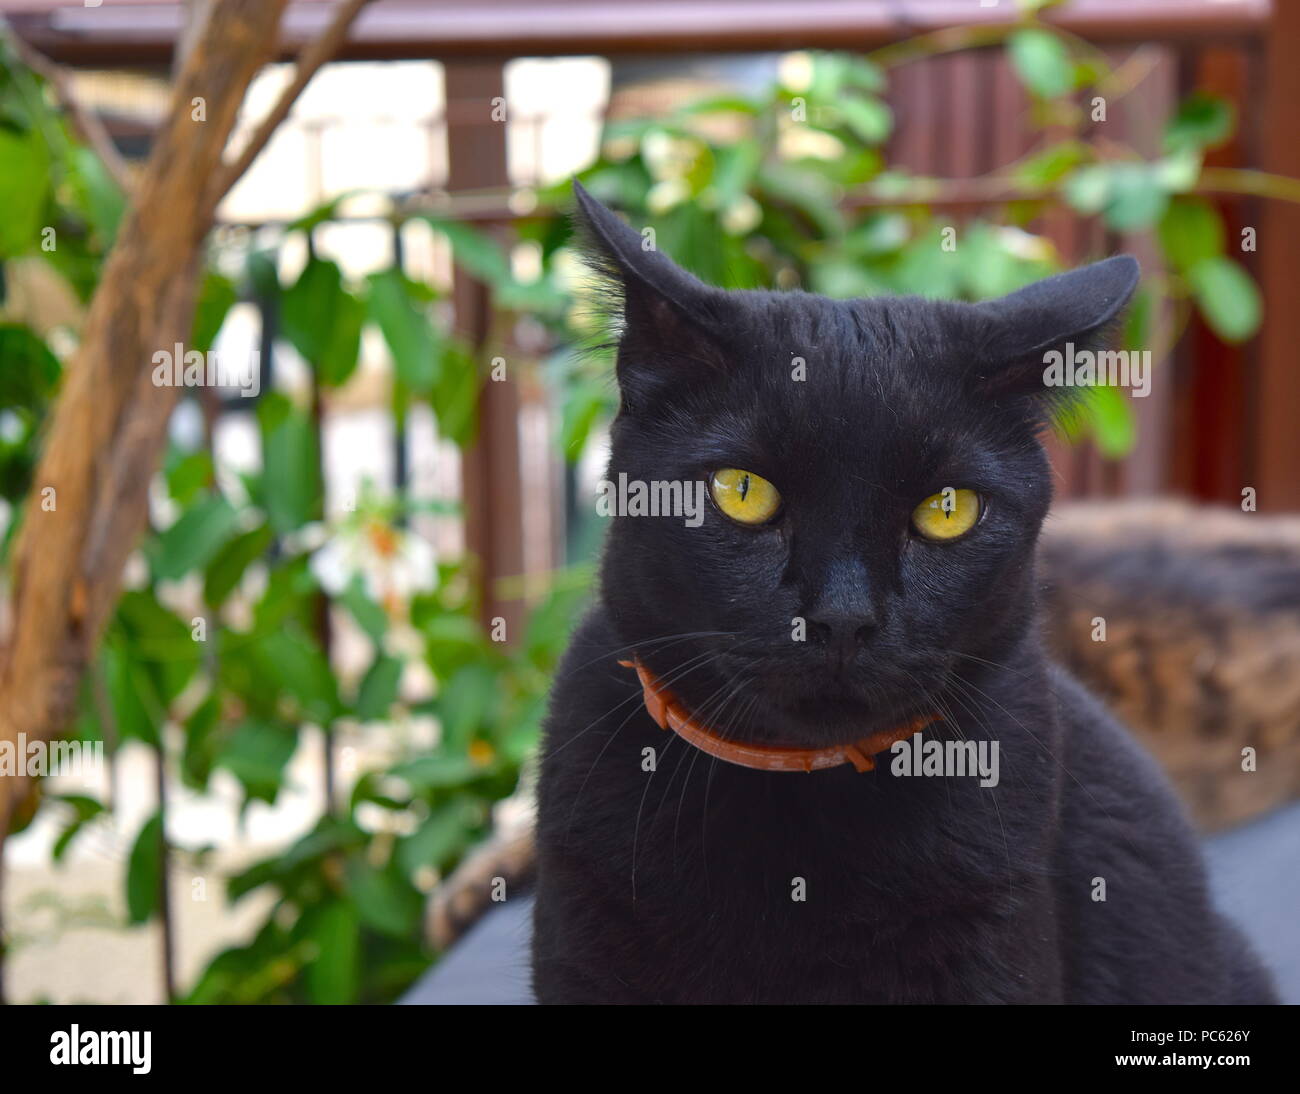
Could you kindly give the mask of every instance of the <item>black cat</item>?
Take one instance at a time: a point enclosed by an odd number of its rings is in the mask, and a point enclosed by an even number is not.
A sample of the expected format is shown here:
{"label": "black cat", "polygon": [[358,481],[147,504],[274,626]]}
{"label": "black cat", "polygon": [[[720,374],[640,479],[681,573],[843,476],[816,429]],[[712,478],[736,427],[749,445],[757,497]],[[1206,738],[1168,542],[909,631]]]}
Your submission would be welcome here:
{"label": "black cat", "polygon": [[[540,778],[533,982],[540,1002],[1274,1002],[1270,980],[1234,928],[1211,907],[1196,839],[1162,774],[1098,702],[1045,656],[1035,626],[1034,548],[1051,495],[1051,469],[1037,438],[1056,390],[1044,386],[1044,354],[1097,348],[1136,285],[1136,262],[1116,257],[979,305],[908,298],[839,301],[801,293],[725,292],[697,282],[581,189],[576,191],[594,259],[623,298],[617,372],[622,404],[613,428],[609,479],[637,483],[709,484],[701,515],[615,516],[603,559],[599,601],[575,635],[552,693]],[[948,759],[997,747],[996,773],[910,775],[918,742],[954,742]],[[678,732],[659,727],[644,701],[636,665],[674,702]],[[853,761],[809,772],[766,769],[775,755],[809,767],[837,757]]]}

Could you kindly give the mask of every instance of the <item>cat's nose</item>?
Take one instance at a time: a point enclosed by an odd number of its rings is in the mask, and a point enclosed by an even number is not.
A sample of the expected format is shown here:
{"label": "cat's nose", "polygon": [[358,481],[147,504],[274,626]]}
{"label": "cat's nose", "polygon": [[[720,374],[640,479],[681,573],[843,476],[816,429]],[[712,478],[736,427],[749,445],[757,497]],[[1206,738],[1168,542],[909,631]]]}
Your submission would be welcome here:
{"label": "cat's nose", "polygon": [[852,657],[869,641],[877,626],[877,620],[874,612],[864,606],[829,607],[809,617],[809,633],[815,642],[826,647],[828,652],[837,655],[842,659]]}
{"label": "cat's nose", "polygon": [[808,634],[814,642],[825,647],[829,656],[842,662],[851,659],[870,639],[879,624],[875,600],[871,595],[871,587],[865,567],[859,557],[849,556],[838,559],[828,567],[817,601],[808,615]]}

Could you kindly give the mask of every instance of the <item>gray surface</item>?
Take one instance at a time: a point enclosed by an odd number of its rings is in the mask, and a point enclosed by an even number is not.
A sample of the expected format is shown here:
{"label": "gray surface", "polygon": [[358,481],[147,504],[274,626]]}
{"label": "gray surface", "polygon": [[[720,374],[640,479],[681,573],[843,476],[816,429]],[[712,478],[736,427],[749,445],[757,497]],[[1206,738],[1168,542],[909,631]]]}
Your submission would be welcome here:
{"label": "gray surface", "polygon": [[[1240,924],[1274,973],[1284,1002],[1300,1004],[1300,804],[1294,804],[1251,824],[1208,840],[1205,851],[1218,907]],[[408,1004],[519,1004],[532,1002],[529,986],[528,954],[532,907],[531,897],[519,897],[490,912],[441,963],[424,976],[401,1001]]]}
{"label": "gray surface", "polygon": [[531,896],[521,896],[505,902],[484,916],[464,938],[399,1001],[405,1004],[513,1005],[533,1003],[530,984],[529,953],[533,901]]}
{"label": "gray surface", "polygon": [[1275,976],[1282,1001],[1300,1005],[1300,804],[1292,804],[1244,827],[1220,835],[1208,841],[1205,849],[1212,887],[1218,907],[1241,926]]}

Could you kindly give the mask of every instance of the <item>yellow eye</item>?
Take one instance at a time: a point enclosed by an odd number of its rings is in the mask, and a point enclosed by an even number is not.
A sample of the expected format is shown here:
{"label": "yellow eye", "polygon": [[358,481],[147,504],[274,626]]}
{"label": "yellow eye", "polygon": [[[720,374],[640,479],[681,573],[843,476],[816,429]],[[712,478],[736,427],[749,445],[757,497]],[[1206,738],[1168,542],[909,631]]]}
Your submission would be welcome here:
{"label": "yellow eye", "polygon": [[775,486],[767,480],[751,472],[732,468],[717,470],[711,478],[710,487],[715,502],[725,515],[736,522],[747,525],[758,525],[770,520],[780,507],[781,497]]}
{"label": "yellow eye", "polygon": [[917,532],[927,539],[937,541],[957,539],[967,533],[979,519],[982,506],[979,494],[968,489],[946,487],[941,491],[928,497],[915,508],[912,514],[912,523]]}

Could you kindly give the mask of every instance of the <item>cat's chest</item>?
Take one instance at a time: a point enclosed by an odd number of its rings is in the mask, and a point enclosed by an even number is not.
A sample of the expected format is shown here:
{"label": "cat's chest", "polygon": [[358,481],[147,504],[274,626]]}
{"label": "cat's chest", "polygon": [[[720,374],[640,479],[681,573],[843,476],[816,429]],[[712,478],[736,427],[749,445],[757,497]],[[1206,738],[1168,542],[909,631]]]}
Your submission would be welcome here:
{"label": "cat's chest", "polygon": [[688,901],[712,916],[759,924],[777,933],[823,919],[869,927],[895,925],[918,910],[967,902],[974,891],[1006,881],[996,864],[1029,861],[1024,849],[1008,847],[991,806],[974,784],[918,780],[899,782],[882,763],[877,770],[859,773],[849,767],[812,773],[751,771],[716,760],[651,724],[628,726],[615,739],[592,739],[571,756],[573,796],[567,812],[563,843],[581,854],[616,898],[636,902],[646,909]]}
{"label": "cat's chest", "polygon": [[544,779],[542,840],[562,866],[564,899],[578,890],[600,910],[601,964],[627,962],[615,975],[676,999],[790,1000],[945,1001],[983,976],[995,999],[1017,999],[1025,982],[1054,984],[1055,936],[1039,842],[1045,817],[1032,824],[1012,799],[997,809],[976,781],[893,777],[886,762],[863,774],[849,767],[806,774],[750,771],[718,761],[638,715],[612,731],[581,735],[551,757]]}

